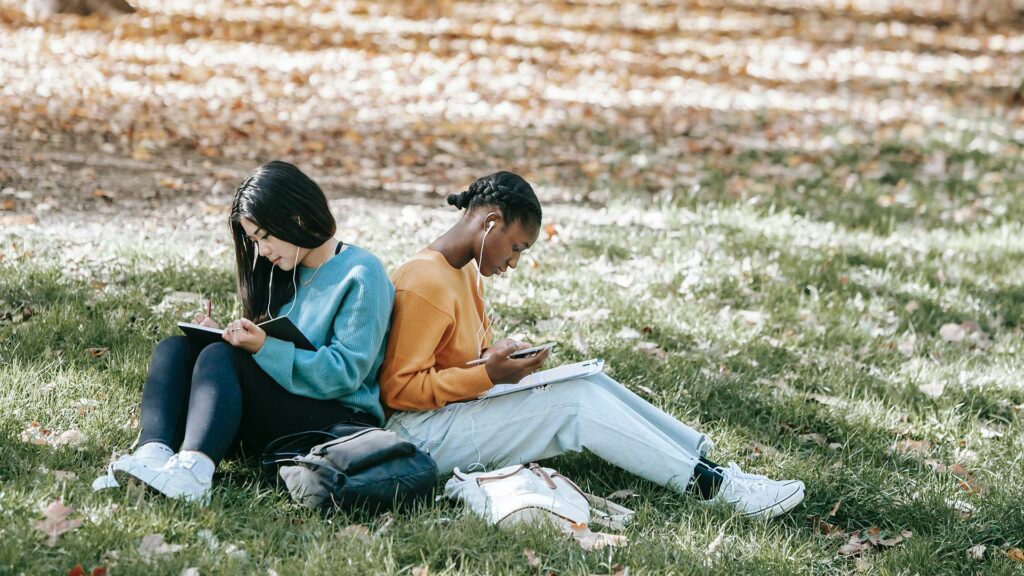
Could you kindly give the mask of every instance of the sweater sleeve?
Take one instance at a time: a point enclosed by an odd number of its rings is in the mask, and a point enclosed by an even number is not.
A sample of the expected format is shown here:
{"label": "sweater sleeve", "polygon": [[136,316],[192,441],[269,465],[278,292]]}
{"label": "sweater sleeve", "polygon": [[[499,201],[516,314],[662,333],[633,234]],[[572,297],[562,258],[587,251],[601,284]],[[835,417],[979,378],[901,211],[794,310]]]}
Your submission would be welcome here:
{"label": "sweater sleeve", "polygon": [[380,373],[381,395],[385,404],[392,409],[421,411],[439,408],[450,402],[475,398],[493,386],[484,366],[436,368],[435,350],[450,337],[454,329],[454,318],[418,295],[408,291],[399,291],[396,295],[391,330],[385,362]]}
{"label": "sweater sleeve", "polygon": [[377,270],[367,267],[342,284],[343,294],[333,319],[330,341],[314,351],[297,349],[294,344],[270,336],[253,358],[275,381],[291,393],[317,399],[337,399],[355,392],[369,376],[387,335],[390,314],[394,297],[394,291],[382,268]]}

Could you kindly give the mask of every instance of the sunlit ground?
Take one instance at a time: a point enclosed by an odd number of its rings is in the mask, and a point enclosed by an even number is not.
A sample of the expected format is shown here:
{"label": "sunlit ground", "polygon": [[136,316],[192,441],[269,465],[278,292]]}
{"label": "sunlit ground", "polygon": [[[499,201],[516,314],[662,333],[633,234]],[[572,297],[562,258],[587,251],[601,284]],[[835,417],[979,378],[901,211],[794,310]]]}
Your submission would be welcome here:
{"label": "sunlit ground", "polygon": [[[79,563],[122,573],[322,573],[453,573],[666,574],[1020,573],[1024,552],[1021,320],[1024,309],[1024,254],[1022,182],[1024,35],[1019,21],[983,15],[978,2],[684,2],[216,3],[144,2],[136,15],[116,19],[38,19],[10,0],[0,2],[0,403],[0,574],[65,573]],[[257,484],[255,473],[229,464],[210,509],[182,507],[133,491],[92,495],[88,485],[114,449],[127,450],[137,433],[137,403],[151,347],[208,296],[225,314],[235,306],[225,207],[239,179],[258,163],[274,158],[295,161],[325,186],[343,238],[375,251],[391,271],[458,217],[442,200],[495,168],[518,170],[534,183],[545,206],[545,231],[518,271],[487,286],[499,331],[537,341],[556,340],[561,362],[601,355],[617,380],[717,440],[713,457],[773,476],[802,478],[808,485],[807,501],[784,519],[766,524],[745,522],[643,482],[589,456],[558,458],[552,464],[595,494],[634,490],[623,502],[639,511],[625,548],[587,553],[548,532],[507,533],[484,526],[455,505],[436,503],[392,520],[309,517]],[[32,524],[59,497],[84,521],[50,548]],[[54,434],[81,432],[79,446],[36,445],[19,440],[35,421]],[[184,548],[156,555],[139,546],[152,533]]]}

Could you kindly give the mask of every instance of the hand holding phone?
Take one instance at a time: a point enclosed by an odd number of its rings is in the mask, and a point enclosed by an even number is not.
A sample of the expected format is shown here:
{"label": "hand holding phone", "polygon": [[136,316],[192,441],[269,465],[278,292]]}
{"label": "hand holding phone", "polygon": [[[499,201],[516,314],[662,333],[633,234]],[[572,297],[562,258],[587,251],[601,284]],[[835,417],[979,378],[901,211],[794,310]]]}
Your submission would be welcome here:
{"label": "hand holding phone", "polygon": [[[557,344],[554,342],[549,342],[543,344],[518,350],[515,351],[508,355],[507,358],[518,359],[529,357],[534,355],[542,351],[551,349]],[[485,363],[488,357],[481,357],[467,362],[467,366],[474,366]]]}
{"label": "hand holding phone", "polygon": [[541,351],[553,348],[557,344],[554,342],[549,342],[543,344],[519,350],[514,352],[507,357],[512,358],[522,358],[534,355]]}

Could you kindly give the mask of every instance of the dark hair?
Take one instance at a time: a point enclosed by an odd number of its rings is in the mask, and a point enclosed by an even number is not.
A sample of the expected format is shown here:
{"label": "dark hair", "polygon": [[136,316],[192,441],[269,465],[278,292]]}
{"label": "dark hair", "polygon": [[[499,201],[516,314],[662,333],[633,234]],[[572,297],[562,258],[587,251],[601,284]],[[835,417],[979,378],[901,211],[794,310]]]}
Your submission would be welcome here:
{"label": "dark hair", "polygon": [[[278,269],[266,259],[259,257],[256,243],[248,240],[241,224],[242,219],[250,220],[272,236],[305,249],[318,247],[335,235],[336,225],[325,196],[317,184],[294,165],[280,161],[273,161],[256,168],[238,187],[233,200],[229,222],[235,246],[239,298],[242,303],[244,317],[256,322],[265,321],[268,308],[273,312],[293,297],[294,291],[292,280],[293,272]],[[268,289],[273,274],[273,293]]]}
{"label": "dark hair", "polygon": [[535,227],[539,227],[542,219],[542,212],[540,204],[530,184],[517,174],[506,171],[500,171],[478,179],[464,192],[448,195],[447,200],[448,204],[470,211],[479,206],[498,206],[503,218],[507,223],[520,222]]}

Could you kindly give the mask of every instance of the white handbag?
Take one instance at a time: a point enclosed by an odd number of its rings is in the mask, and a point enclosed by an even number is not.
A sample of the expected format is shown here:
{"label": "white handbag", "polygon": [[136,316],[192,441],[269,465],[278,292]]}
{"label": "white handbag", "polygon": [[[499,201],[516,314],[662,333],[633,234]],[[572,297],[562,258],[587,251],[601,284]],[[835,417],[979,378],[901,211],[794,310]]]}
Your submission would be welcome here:
{"label": "white handbag", "polygon": [[588,527],[592,524],[620,530],[632,517],[635,512],[610,501],[587,494],[567,478],[553,470],[532,463],[528,465],[513,465],[490,472],[464,473],[456,467],[451,479],[446,482],[444,492],[447,497],[465,502],[471,510],[492,525],[507,526],[518,524],[532,524],[546,521],[551,522],[567,533],[571,534],[586,548],[625,544],[625,537],[591,533]]}

